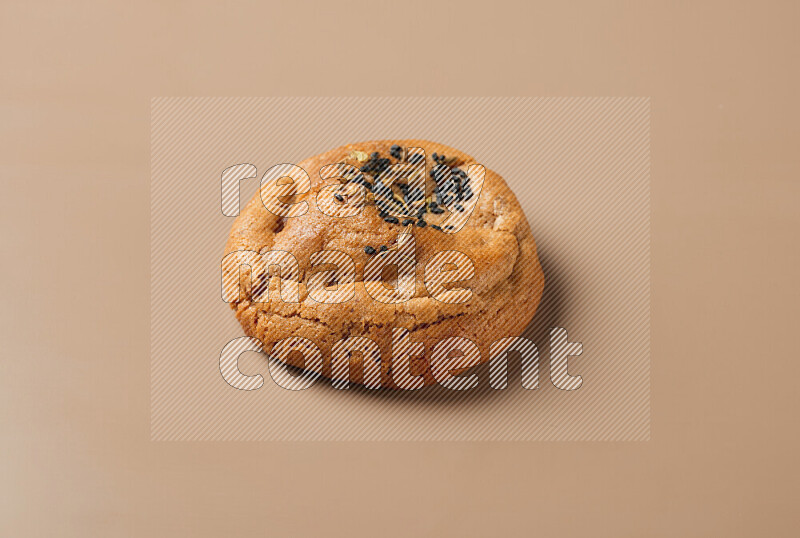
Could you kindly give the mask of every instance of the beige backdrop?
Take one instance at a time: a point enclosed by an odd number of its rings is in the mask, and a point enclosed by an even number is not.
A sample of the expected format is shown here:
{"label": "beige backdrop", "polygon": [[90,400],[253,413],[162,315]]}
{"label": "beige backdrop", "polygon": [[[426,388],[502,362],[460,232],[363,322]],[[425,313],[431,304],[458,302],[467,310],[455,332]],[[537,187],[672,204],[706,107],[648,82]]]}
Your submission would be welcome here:
{"label": "beige backdrop", "polygon": [[[417,536],[792,536],[797,526],[797,354],[792,339],[797,318],[798,89],[798,6],[793,2],[652,2],[452,3],[348,4],[185,3],[3,2],[0,6],[0,143],[2,279],[0,398],[0,536],[218,536],[222,535]],[[150,97],[160,95],[370,95],[647,96],[651,97],[652,197],[652,296],[651,440],[642,442],[396,443],[150,442],[149,399],[148,201]]]}

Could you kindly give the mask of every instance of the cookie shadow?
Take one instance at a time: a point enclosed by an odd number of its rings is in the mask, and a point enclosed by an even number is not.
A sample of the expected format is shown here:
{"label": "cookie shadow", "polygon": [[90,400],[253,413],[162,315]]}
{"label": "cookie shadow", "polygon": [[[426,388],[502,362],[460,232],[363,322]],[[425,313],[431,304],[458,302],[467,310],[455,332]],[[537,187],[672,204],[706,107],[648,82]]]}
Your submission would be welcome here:
{"label": "cookie shadow", "polygon": [[[479,365],[462,375],[466,376],[474,374],[478,375],[478,386],[472,389],[460,391],[447,389],[439,385],[435,385],[416,390],[368,389],[364,386],[352,384],[347,390],[335,389],[330,382],[314,387],[324,393],[335,393],[336,397],[397,402],[406,405],[418,405],[439,408],[491,402],[501,402],[522,391],[530,392],[521,385],[522,376],[519,355],[515,353],[508,360],[508,385],[506,389],[500,390],[492,388],[489,382],[489,362]],[[545,359],[548,355],[549,331],[551,327],[562,326],[566,293],[565,279],[562,269],[546,250],[540,248],[539,257],[545,276],[545,284],[541,301],[533,319],[521,335],[535,343],[539,350],[539,372],[540,388],[549,378],[549,368]]]}

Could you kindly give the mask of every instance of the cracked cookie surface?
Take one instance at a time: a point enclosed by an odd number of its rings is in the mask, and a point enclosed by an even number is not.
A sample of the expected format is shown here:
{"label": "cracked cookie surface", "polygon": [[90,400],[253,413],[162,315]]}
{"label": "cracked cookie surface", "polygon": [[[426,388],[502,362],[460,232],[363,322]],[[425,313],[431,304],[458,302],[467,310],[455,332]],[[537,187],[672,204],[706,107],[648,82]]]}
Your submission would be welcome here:
{"label": "cracked cookie surface", "polygon": [[[323,352],[323,376],[331,377],[331,350],[334,344],[345,337],[365,336],[377,343],[381,350],[381,385],[392,388],[391,328],[406,328],[412,341],[425,343],[425,353],[411,359],[412,374],[423,376],[426,385],[436,383],[428,365],[432,345],[443,338],[458,336],[471,339],[480,349],[482,363],[489,360],[489,347],[496,339],[520,335],[535,314],[545,283],[528,221],[512,191],[498,174],[486,168],[480,194],[473,193],[465,170],[481,162],[453,148],[423,140],[384,140],[345,145],[297,163],[309,175],[311,190],[282,200],[308,203],[307,214],[287,219],[269,212],[257,192],[233,223],[224,254],[245,251],[260,253],[279,251],[291,253],[298,261],[298,270],[248,275],[242,270],[241,292],[231,305],[246,335],[259,339],[267,353],[277,341],[295,335],[312,340]],[[394,248],[400,234],[413,235],[416,261],[414,295],[407,301],[389,304],[371,298],[364,284],[365,266],[375,257]],[[317,268],[310,260],[313,253],[333,250],[348,254],[355,264],[355,297],[342,303],[319,303],[310,296],[306,285]],[[474,277],[457,285],[473,291],[467,302],[450,304],[432,297],[424,281],[426,264],[441,251],[459,251],[474,263]],[[406,148],[422,148],[425,153],[425,193],[419,201],[419,194],[402,182],[407,178],[387,177],[389,166],[413,160]],[[366,186],[366,205],[355,216],[337,217],[335,212],[355,199],[353,185]],[[462,228],[452,234],[445,230],[448,215],[473,204],[474,208]],[[344,178],[321,179],[320,168],[333,163],[344,163],[352,172]],[[317,206],[321,189],[333,186],[335,194],[334,208]],[[299,302],[280,301],[280,290],[296,282]],[[355,354],[351,361],[351,381],[362,382],[361,356]],[[408,214],[395,217],[386,210],[385,201],[403,207]],[[301,354],[291,354],[286,361],[293,366],[304,367]],[[255,302],[269,292],[270,302]],[[423,214],[416,209],[425,206]]]}

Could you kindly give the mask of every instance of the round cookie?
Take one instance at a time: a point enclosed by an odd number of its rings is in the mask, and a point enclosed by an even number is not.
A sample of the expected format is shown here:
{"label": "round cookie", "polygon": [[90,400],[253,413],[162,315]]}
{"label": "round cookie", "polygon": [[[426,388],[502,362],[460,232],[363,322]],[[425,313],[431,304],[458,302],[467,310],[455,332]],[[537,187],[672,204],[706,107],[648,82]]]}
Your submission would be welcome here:
{"label": "round cookie", "polygon": [[[434,343],[453,336],[470,339],[480,349],[480,362],[489,361],[491,343],[501,338],[520,335],[531,320],[541,299],[544,279],[531,230],[518,201],[501,176],[486,168],[480,195],[469,190],[478,185],[469,166],[481,162],[453,148],[423,140],[384,140],[345,145],[297,163],[311,179],[308,192],[278,199],[287,203],[307,203],[307,213],[289,219],[269,211],[258,192],[235,219],[225,251],[227,261],[231,252],[288,252],[298,260],[298,271],[283,270],[279,276],[265,272],[242,278],[241,292],[230,302],[246,335],[259,339],[268,353],[276,343],[291,336],[309,339],[322,351],[322,375],[334,378],[330,356],[337,342],[348,337],[368,337],[380,347],[380,386],[397,388],[392,375],[392,328],[406,329],[411,342],[423,342],[425,352],[411,359],[411,374],[422,376],[425,385],[437,383],[429,364]],[[377,257],[388,255],[396,249],[401,234],[411,234],[415,247],[416,266],[413,298],[389,304],[373,298],[365,285],[365,267]],[[313,253],[325,250],[346,253],[355,263],[355,297],[343,302],[325,303],[312,299],[308,287],[317,268],[311,261]],[[458,251],[474,263],[474,276],[454,286],[472,291],[466,302],[448,303],[430,291],[424,277],[427,264],[441,251]],[[418,159],[405,148],[422,148],[425,156],[425,193],[413,192],[400,186],[407,178],[388,179],[395,164]],[[350,361],[350,381],[363,383],[362,354],[355,353]],[[341,162],[350,175],[322,180],[320,169]],[[459,230],[449,234],[445,224],[461,207],[467,220]],[[223,263],[223,278],[239,281],[239,266]],[[294,284],[300,302],[284,302],[279,294]],[[283,359],[292,366],[305,367],[301,353],[292,353]],[[395,217],[393,200],[398,200],[408,215]],[[367,284],[372,284],[376,275],[367,273]],[[256,302],[269,292],[270,302]],[[336,199],[331,208],[329,192],[335,193]],[[425,206],[425,214],[416,210]]]}

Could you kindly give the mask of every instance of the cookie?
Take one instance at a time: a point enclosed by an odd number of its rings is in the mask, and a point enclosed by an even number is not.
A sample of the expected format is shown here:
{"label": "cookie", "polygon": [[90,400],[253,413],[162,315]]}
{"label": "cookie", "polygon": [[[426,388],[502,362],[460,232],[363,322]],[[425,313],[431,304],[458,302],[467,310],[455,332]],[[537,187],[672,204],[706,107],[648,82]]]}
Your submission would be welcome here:
{"label": "cookie", "polygon": [[[227,298],[246,335],[259,339],[269,353],[278,342],[291,337],[308,339],[322,352],[320,362],[305,360],[301,353],[282,354],[280,358],[289,365],[316,370],[327,378],[342,379],[342,369],[333,367],[332,357],[344,351],[341,342],[355,342],[360,337],[370,338],[378,347],[348,353],[350,382],[365,383],[368,370],[377,373],[382,387],[399,388],[396,352],[404,342],[424,344],[411,348],[410,373],[427,386],[442,378],[431,366],[436,344],[452,336],[470,340],[479,354],[470,364],[489,361],[491,344],[501,338],[519,336],[532,319],[542,295],[544,278],[529,224],[513,192],[500,175],[479,165],[480,161],[454,148],[423,140],[381,140],[341,146],[291,166],[277,167],[265,174],[260,190],[235,219],[225,250],[222,281],[234,285]],[[263,263],[254,261],[258,255],[271,256]],[[275,263],[286,262],[275,272]]]}

